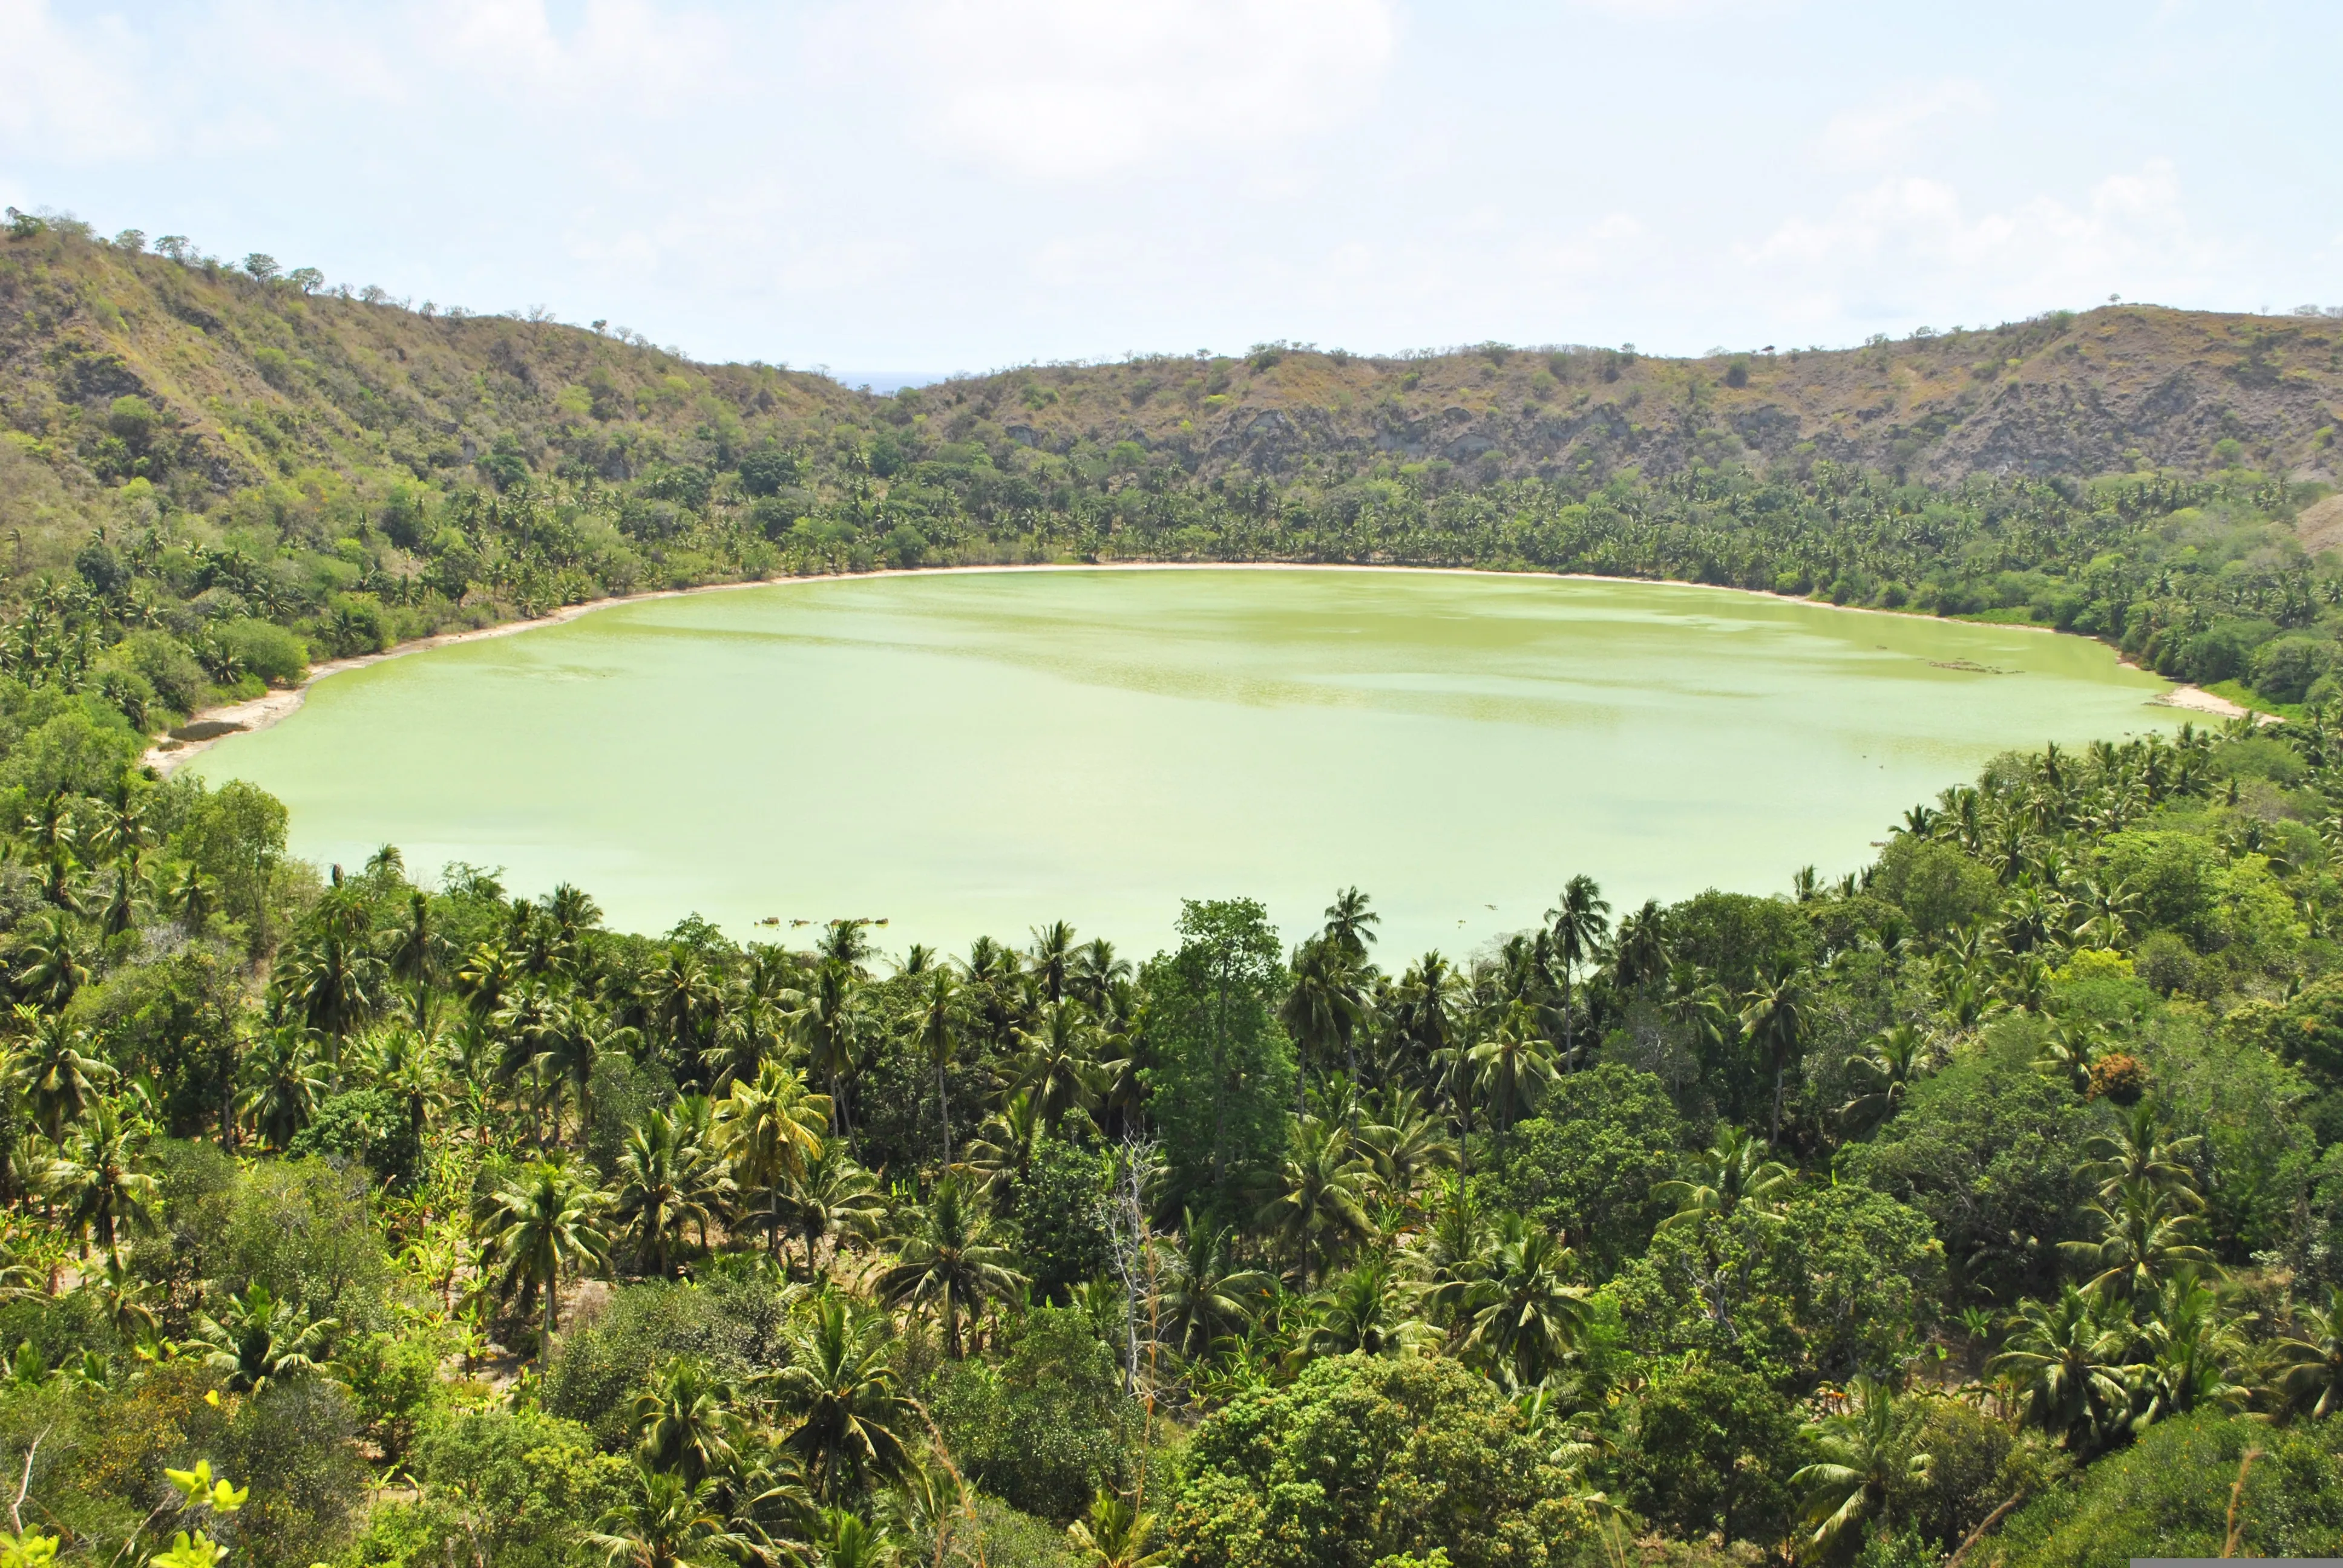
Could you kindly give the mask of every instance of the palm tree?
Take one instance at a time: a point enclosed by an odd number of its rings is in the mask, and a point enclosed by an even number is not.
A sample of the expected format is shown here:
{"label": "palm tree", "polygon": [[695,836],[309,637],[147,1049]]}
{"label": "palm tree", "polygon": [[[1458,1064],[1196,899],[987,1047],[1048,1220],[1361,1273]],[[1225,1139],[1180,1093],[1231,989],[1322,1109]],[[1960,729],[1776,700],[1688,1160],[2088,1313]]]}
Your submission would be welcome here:
{"label": "palm tree", "polygon": [[377,1035],[371,1044],[365,1065],[377,1088],[396,1097],[406,1109],[410,1139],[417,1149],[423,1146],[433,1113],[447,1105],[449,1095],[444,1044],[438,1040],[406,1028],[392,1028]]}
{"label": "palm tree", "polygon": [[300,1379],[319,1370],[332,1336],[340,1325],[332,1318],[310,1321],[292,1301],[277,1302],[265,1284],[255,1282],[241,1295],[230,1293],[221,1312],[197,1316],[196,1343],[205,1349],[205,1364],[226,1374],[231,1390],[256,1395],[273,1384]]}
{"label": "palm tree", "polygon": [[1419,1191],[1433,1172],[1455,1169],[1460,1156],[1454,1141],[1448,1134],[1443,1120],[1423,1104],[1420,1094],[1413,1088],[1395,1088],[1386,1094],[1373,1121],[1358,1129],[1358,1139],[1372,1159],[1378,1184],[1396,1201],[1412,1206]]}
{"label": "palm tree", "polygon": [[1302,1070],[1296,1073],[1297,1115],[1312,1068],[1324,1073],[1339,1047],[1351,1081],[1357,1081],[1354,1038],[1366,1011],[1360,958],[1342,940],[1323,935],[1296,948],[1292,958],[1292,980],[1279,1017],[1298,1050]]}
{"label": "palm tree", "polygon": [[387,970],[393,980],[407,989],[412,1003],[414,1022],[418,1033],[428,1030],[430,993],[444,971],[448,944],[434,917],[429,897],[421,888],[411,890],[405,919],[392,931]]}
{"label": "palm tree", "polygon": [[1468,1054],[1479,1100],[1491,1112],[1500,1131],[1510,1128],[1516,1121],[1534,1115],[1541,1099],[1556,1076],[1551,1046],[1538,1030],[1534,1011],[1527,1003],[1514,1001],[1493,1035],[1473,1047]]}
{"label": "palm tree", "polygon": [[534,1161],[485,1199],[476,1216],[488,1255],[496,1263],[499,1290],[508,1296],[518,1291],[522,1312],[528,1312],[540,1290],[544,1294],[544,1354],[558,1329],[558,1292],[562,1274],[600,1262],[608,1252],[608,1239],[598,1223],[608,1198],[583,1171],[555,1160]]}
{"label": "palm tree", "polygon": [[1564,1282],[1574,1263],[1574,1254],[1549,1233],[1519,1216],[1506,1216],[1495,1251],[1462,1294],[1463,1350],[1478,1362],[1504,1370],[1519,1386],[1537,1383],[1563,1363],[1583,1340],[1594,1316],[1584,1288]]}
{"label": "palm tree", "polygon": [[1338,894],[1323,912],[1326,923],[1322,933],[1363,966],[1366,962],[1369,946],[1377,940],[1377,934],[1371,928],[1380,923],[1380,916],[1370,910],[1371,898],[1353,886]]}
{"label": "palm tree", "polygon": [[739,1461],[742,1422],[734,1411],[739,1392],[692,1357],[678,1356],[659,1372],[650,1387],[635,1398],[630,1408],[637,1442],[636,1461],[646,1470],[674,1474],[693,1486],[729,1472]]}
{"label": "palm tree", "polygon": [[330,1087],[316,1039],[307,1027],[294,1023],[271,1030],[246,1059],[246,1086],[238,1099],[239,1110],[252,1118],[256,1132],[263,1141],[282,1151],[312,1119]]}
{"label": "palm tree", "polygon": [[820,1512],[810,1540],[815,1568],[894,1568],[904,1560],[894,1537],[884,1528],[847,1509],[833,1507]]}
{"label": "palm tree", "polygon": [[12,978],[16,992],[36,1002],[42,1011],[59,1012],[92,978],[91,955],[75,921],[64,910],[48,912],[18,937],[15,952],[18,960]]}
{"label": "palm tree", "polygon": [[1369,1210],[1373,1171],[1347,1127],[1307,1115],[1300,1120],[1278,1177],[1278,1193],[1261,1211],[1260,1224],[1293,1256],[1304,1285],[1316,1282],[1343,1252],[1373,1233]]}
{"label": "palm tree", "polygon": [[705,1138],[711,1117],[706,1099],[688,1095],[664,1112],[651,1114],[631,1131],[617,1162],[614,1212],[628,1237],[636,1263],[647,1271],[665,1278],[674,1274],[672,1253],[677,1235],[688,1225],[699,1230],[704,1244],[706,1229],[719,1211],[732,1185]]}
{"label": "palm tree", "polygon": [[1054,1133],[1066,1116],[1078,1111],[1086,1114],[1097,1102],[1096,1031],[1081,1003],[1061,1000],[1048,1002],[1040,1008],[1035,1028],[1019,1035],[1024,1049],[1013,1087],[1029,1094],[1047,1128]]}
{"label": "palm tree", "polygon": [[1159,1322],[1171,1345],[1182,1354],[1200,1354],[1222,1334],[1234,1332],[1275,1289],[1275,1281],[1264,1271],[1242,1266],[1234,1259],[1229,1231],[1202,1223],[1192,1211],[1183,1212],[1178,1250],[1172,1253],[1158,1300]]}
{"label": "palm tree", "polygon": [[2235,1410],[2244,1406],[2251,1392],[2230,1378],[2244,1354],[2244,1343],[2225,1315],[2218,1293],[2192,1270],[2183,1269],[2160,1290],[2139,1330],[2139,1343],[2133,1353],[2144,1356],[2144,1363],[2133,1370],[2131,1425],[2137,1432],[2160,1420],[2204,1409]]}
{"label": "palm tree", "polygon": [[1795,1174],[1787,1166],[1768,1158],[1771,1145],[1743,1130],[1726,1123],[1720,1127],[1709,1149],[1688,1161],[1684,1177],[1658,1185],[1654,1194],[1676,1205],[1675,1211],[1659,1228],[1664,1230],[1695,1224],[1704,1217],[1727,1218],[1745,1205],[1755,1213],[1767,1214],[1795,1182]]}
{"label": "palm tree", "polygon": [[585,1539],[606,1553],[615,1568],[730,1568],[744,1556],[748,1543],[733,1532],[714,1505],[715,1483],[706,1480],[692,1483],[677,1474],[636,1469],[633,1479],[634,1495],[606,1512]]}
{"label": "palm tree", "polygon": [[876,1231],[884,1205],[872,1175],[852,1159],[842,1138],[825,1139],[819,1152],[806,1161],[804,1176],[790,1184],[787,1196],[788,1211],[806,1246],[808,1278],[819,1275],[819,1244],[825,1238],[868,1237]]}
{"label": "palm tree", "polygon": [[1987,1363],[1990,1374],[2009,1378],[2020,1387],[2024,1419],[2068,1448],[2087,1452],[2096,1447],[2128,1407],[2130,1398],[2124,1353],[2134,1331],[2127,1316],[2112,1322],[2103,1318],[2099,1302],[2068,1285],[2056,1303],[2023,1302],[2006,1348]]}
{"label": "palm tree", "polygon": [[1061,1003],[1066,998],[1070,968],[1076,945],[1074,929],[1062,920],[1031,930],[1033,940],[1030,952],[1031,970],[1040,981],[1047,1000],[1052,1004]]}
{"label": "palm tree", "polygon": [[52,1163],[45,1184],[52,1198],[62,1203],[69,1227],[84,1238],[85,1257],[89,1240],[94,1238],[111,1259],[117,1259],[120,1234],[152,1234],[156,1230],[155,1206],[161,1183],[137,1167],[132,1146],[143,1137],[145,1127],[126,1117],[119,1100],[100,1098],[75,1125],[59,1158]]}
{"label": "palm tree", "polygon": [[776,1060],[766,1060],[752,1081],[734,1081],[713,1111],[713,1141],[730,1163],[733,1179],[743,1194],[763,1200],[753,1208],[766,1228],[774,1257],[779,1258],[785,1223],[784,1195],[791,1184],[804,1182],[809,1163],[821,1156],[830,1111],[826,1098],[808,1093],[801,1073]]}
{"label": "palm tree", "polygon": [[2090,1294],[2122,1299],[2151,1296],[2180,1269],[2212,1269],[2213,1255],[2195,1241],[2203,1228],[2203,1221],[2170,1191],[2141,1178],[2121,1178],[2112,1198],[2087,1206],[2086,1212],[2098,1217],[2103,1232],[2099,1241],[2062,1241],[2060,1250],[2082,1268],[2094,1271],[2082,1288]]}
{"label": "palm tree", "polygon": [[877,1314],[857,1314],[840,1293],[826,1290],[816,1300],[808,1319],[787,1333],[788,1363],[771,1376],[770,1388],[779,1407],[797,1420],[784,1442],[803,1462],[818,1496],[830,1502],[859,1493],[872,1482],[887,1480],[910,1468],[911,1455],[902,1433],[917,1417],[916,1406],[902,1396],[888,1357],[886,1324]]}
{"label": "palm tree", "polygon": [[1032,1158],[1046,1128],[1031,1092],[1017,1090],[980,1126],[977,1139],[965,1151],[967,1167],[982,1177],[988,1195],[998,1201],[1009,1194],[1030,1170]]}
{"label": "palm tree", "polygon": [[1613,947],[1610,970],[1614,986],[1630,992],[1646,991],[1670,979],[1672,957],[1665,929],[1664,910],[1654,898],[1622,918]]}
{"label": "palm tree", "polygon": [[1112,944],[1101,937],[1084,945],[1075,952],[1070,970],[1067,984],[1070,994],[1085,1004],[1095,1017],[1108,1019],[1113,994],[1132,977],[1132,967],[1128,960],[1117,959]]}
{"label": "palm tree", "polygon": [[2113,1202],[2127,1181],[2140,1181],[2171,1196],[2179,1206],[2193,1212],[2202,1209],[2196,1171],[2188,1161],[2203,1143],[2199,1136],[2166,1139],[2161,1117],[2154,1104],[2145,1101],[2117,1112],[2116,1132],[2094,1137],[2087,1147],[2094,1158],[2080,1173],[2099,1181],[2101,1200]]}
{"label": "palm tree", "polygon": [[1910,1086],[1928,1071],[1934,1054],[1934,1044],[1915,1026],[1907,1022],[1896,1024],[1862,1051],[1846,1058],[1845,1067],[1858,1091],[1839,1109],[1840,1126],[1852,1137],[1875,1131],[1896,1114]]}
{"label": "palm tree", "polygon": [[1140,1510],[1134,1502],[1102,1488],[1095,1495],[1086,1519],[1068,1526],[1067,1535],[1080,1568],[1160,1568],[1169,1561],[1169,1552],[1156,1545],[1157,1521],[1154,1514]]}
{"label": "palm tree", "polygon": [[941,1136],[942,1165],[948,1168],[952,1162],[949,1100],[945,1075],[959,1050],[960,982],[950,970],[938,966],[922,975],[919,1001],[911,1018],[914,1042],[933,1074]]}
{"label": "palm tree", "polygon": [[2088,1098],[2092,1091],[2091,1071],[2106,1041],[2099,1025],[2083,1018],[2055,1017],[2049,1020],[2041,1052],[2034,1063],[2036,1070],[2046,1077],[2062,1081],[2080,1097]]}
{"label": "palm tree", "polygon": [[1804,992],[1797,974],[1785,971],[1761,978],[1756,989],[1746,997],[1739,1016],[1740,1026],[1766,1054],[1774,1068],[1775,1087],[1769,1142],[1778,1142],[1786,1082],[1787,1067],[1795,1058],[1804,1030]]}
{"label": "palm tree", "polygon": [[1570,879],[1559,899],[1557,907],[1546,912],[1553,950],[1562,966],[1563,994],[1562,1000],[1565,1033],[1564,1054],[1566,1060],[1574,1059],[1572,987],[1576,971],[1595,959],[1608,932],[1611,904],[1601,897],[1598,883],[1582,873]]}
{"label": "palm tree", "polygon": [[85,1030],[69,1028],[61,1018],[20,1002],[12,1009],[12,1021],[24,1040],[15,1052],[15,1090],[22,1094],[35,1123],[53,1144],[61,1141],[65,1127],[79,1120],[102,1090],[117,1076],[115,1069],[84,1049],[94,1045],[91,1035]]}
{"label": "palm tree", "polygon": [[1373,1256],[1338,1276],[1312,1302],[1312,1321],[1304,1342],[1310,1355],[1363,1354],[1377,1356],[1397,1353],[1437,1334],[1406,1312],[1406,1293],[1391,1259]]}
{"label": "palm tree", "polygon": [[1791,1487],[1805,1493],[1805,1517],[1815,1527],[1811,1539],[1817,1547],[1828,1547],[1867,1516],[1878,1513],[1884,1533],[1891,1526],[1887,1512],[1896,1488],[1906,1482],[1925,1480],[1933,1469],[1933,1457],[1924,1453],[1900,1454],[1895,1395],[1891,1387],[1867,1375],[1858,1375],[1849,1386],[1849,1409],[1806,1427],[1807,1433],[1826,1458],[1803,1467],[1791,1477]]}
{"label": "palm tree", "polygon": [[2279,1383],[2292,1407],[2320,1420],[2343,1408],[2343,1286],[2328,1285],[2324,1307],[2304,1308],[2298,1322],[2298,1336],[2285,1341],[2279,1348],[2286,1362]]}
{"label": "palm tree", "polygon": [[941,1307],[948,1352],[955,1361],[962,1355],[959,1322],[962,1312],[980,1316],[988,1301],[1011,1295],[1025,1281],[1010,1265],[1013,1253],[996,1241],[988,1217],[962,1178],[949,1172],[937,1184],[927,1204],[911,1210],[908,1225],[894,1236],[896,1261],[880,1274],[875,1286],[883,1297],[898,1306],[934,1301]]}

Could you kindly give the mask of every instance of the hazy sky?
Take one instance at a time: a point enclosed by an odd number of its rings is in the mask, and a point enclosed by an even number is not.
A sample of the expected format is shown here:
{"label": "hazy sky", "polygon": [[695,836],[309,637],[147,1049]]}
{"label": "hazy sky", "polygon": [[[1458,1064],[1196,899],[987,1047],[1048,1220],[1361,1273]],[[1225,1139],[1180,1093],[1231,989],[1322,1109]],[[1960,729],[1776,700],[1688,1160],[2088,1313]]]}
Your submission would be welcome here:
{"label": "hazy sky", "polygon": [[342,281],[487,311],[539,305],[573,322],[604,317],[701,357],[930,371],[1292,339],[1370,352],[1475,341],[1633,343],[1662,352],[1856,340],[2124,297],[2243,310],[2343,302],[2343,160],[2337,156],[2343,4],[1827,0],[813,0],[760,5],[705,0],[0,0],[0,200],[192,239],[226,257],[258,249]]}

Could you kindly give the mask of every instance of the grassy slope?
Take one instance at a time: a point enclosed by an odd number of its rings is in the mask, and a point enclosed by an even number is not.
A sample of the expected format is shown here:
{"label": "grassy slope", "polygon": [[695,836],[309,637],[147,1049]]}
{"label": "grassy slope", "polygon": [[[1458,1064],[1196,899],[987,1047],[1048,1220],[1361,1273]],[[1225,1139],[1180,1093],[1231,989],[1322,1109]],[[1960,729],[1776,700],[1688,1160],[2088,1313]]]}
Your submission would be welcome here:
{"label": "grassy slope", "polygon": [[1345,453],[1554,475],[1634,464],[1655,475],[1703,459],[1818,454],[1947,480],[1976,470],[2089,475],[2149,466],[2204,469],[2218,439],[2236,437],[2256,467],[2331,481],[2334,425],[2343,403],[2343,322],[2124,308],[1849,350],[1694,360],[1479,350],[1383,361],[1305,351],[1217,360],[1174,358],[1003,371],[893,400],[864,397],[819,377],[755,366],[705,366],[576,328],[500,317],[423,316],[123,252],[55,231],[0,246],[0,426],[22,434],[0,460],[0,527],[86,513],[103,482],[121,479],[128,454],[104,445],[113,399],[138,394],[166,411],[148,467],[185,508],[315,468],[348,476],[457,476],[503,437],[533,464],[550,467],[549,441],[588,432],[600,472],[625,478],[656,453],[689,457],[774,437],[793,444],[827,439],[832,427],[918,423],[927,437],[991,437],[1060,449],[1128,439],[1179,453],[1193,473],[1282,472]]}

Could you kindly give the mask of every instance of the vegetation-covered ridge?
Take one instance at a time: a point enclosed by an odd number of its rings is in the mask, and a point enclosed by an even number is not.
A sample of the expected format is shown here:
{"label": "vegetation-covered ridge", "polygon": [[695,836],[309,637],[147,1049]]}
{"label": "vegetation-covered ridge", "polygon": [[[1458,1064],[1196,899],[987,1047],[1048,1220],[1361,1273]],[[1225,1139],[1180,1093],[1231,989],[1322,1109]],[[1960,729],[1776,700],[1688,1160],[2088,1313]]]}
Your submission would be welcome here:
{"label": "vegetation-covered ridge", "polygon": [[579,889],[516,899],[478,867],[415,880],[394,849],[327,877],[285,857],[285,811],[260,790],[142,774],[136,733],[101,696],[0,676],[0,1465],[22,1483],[3,1552],[75,1564],[362,1568],[768,1568],[792,1562],[1372,1568],[1759,1563],[1939,1565],[1982,1549],[2013,1568],[2155,1555],[2334,1555],[2343,1529],[2343,729],[2324,705],[2283,723],[2009,757],[1906,818],[1863,871],[1620,911],[1575,877],[1537,928],[1472,956],[1383,953],[1372,900],[1353,889],[1292,941],[1243,898],[1187,904],[1176,949],[1136,961],[1061,924],[884,960],[864,921],[832,922],[808,950],[733,942],[696,918],[657,938],[608,930]]}
{"label": "vegetation-covered ridge", "polygon": [[2343,328],[2324,316],[2245,318],[2127,307],[1844,350],[1661,361],[1624,351],[1479,349],[1392,360],[1270,346],[1245,356],[1031,367],[873,398],[813,375],[759,365],[702,366],[640,341],[541,320],[411,309],[255,256],[231,268],[186,246],[20,216],[0,244],[0,582],[12,669],[106,689],[136,724],[160,725],[231,690],[294,678],[305,661],[631,590],[876,567],[1102,559],[1274,560],[1453,565],[1683,578],[1873,605],[2030,621],[2105,638],[2170,675],[2248,683],[2272,706],[2299,703],[2334,662],[2333,578],[2310,563],[2343,520],[2329,489]]}

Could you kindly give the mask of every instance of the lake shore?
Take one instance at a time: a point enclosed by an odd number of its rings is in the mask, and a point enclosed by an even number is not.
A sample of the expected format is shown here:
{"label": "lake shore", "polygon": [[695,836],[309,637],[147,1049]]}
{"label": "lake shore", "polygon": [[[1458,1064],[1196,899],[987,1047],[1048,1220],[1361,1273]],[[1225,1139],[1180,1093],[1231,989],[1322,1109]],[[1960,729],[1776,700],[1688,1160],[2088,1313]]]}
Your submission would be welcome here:
{"label": "lake shore", "polygon": [[[414,639],[375,653],[314,664],[301,682],[240,702],[206,709],[191,715],[179,729],[226,726],[196,739],[160,739],[143,755],[143,763],[163,778],[222,739],[269,729],[300,709],[311,686],[334,675],[438,648],[512,635],[562,624],[611,607],[707,594],[804,584],[907,577],[1050,572],[1256,570],[1396,572],[1645,584],[1761,597],[1831,610],[1933,619],[1946,618],[1917,612],[1840,605],[1765,590],[1677,580],[1614,577],[1590,573],[1529,573],[1484,568],[1296,562],[1137,562],[1044,563],[879,569],[868,572],[776,578],[606,597],[561,608],[544,616]],[[2175,686],[2151,701],[2222,718],[2242,717],[2247,710],[2234,702],[2192,686]],[[2050,627],[2010,626],[2008,629],[2061,635]]]}

